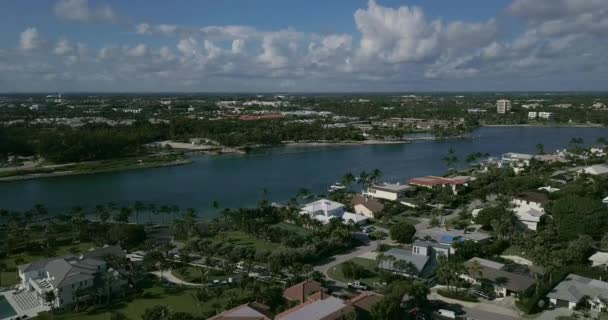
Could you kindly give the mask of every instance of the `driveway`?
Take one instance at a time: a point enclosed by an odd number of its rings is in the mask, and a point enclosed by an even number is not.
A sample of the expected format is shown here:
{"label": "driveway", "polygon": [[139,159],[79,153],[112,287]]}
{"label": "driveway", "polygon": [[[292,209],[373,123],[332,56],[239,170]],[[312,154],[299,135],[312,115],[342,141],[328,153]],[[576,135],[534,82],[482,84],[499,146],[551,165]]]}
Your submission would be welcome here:
{"label": "driveway", "polygon": [[172,283],[184,286],[195,287],[202,287],[203,285],[204,284],[196,283],[192,283],[184,281],[176,277],[172,274],[171,270],[167,271],[163,271],[162,273],[158,271],[151,272],[151,273],[168,281]]}
{"label": "driveway", "polygon": [[438,300],[453,305],[457,305],[461,307],[462,311],[464,311],[467,317],[477,320],[514,320],[521,319],[520,312],[514,304],[514,299],[510,297],[489,301],[483,300],[477,303],[468,302],[447,298],[442,296],[437,293],[437,287],[431,289],[428,298],[430,300]]}

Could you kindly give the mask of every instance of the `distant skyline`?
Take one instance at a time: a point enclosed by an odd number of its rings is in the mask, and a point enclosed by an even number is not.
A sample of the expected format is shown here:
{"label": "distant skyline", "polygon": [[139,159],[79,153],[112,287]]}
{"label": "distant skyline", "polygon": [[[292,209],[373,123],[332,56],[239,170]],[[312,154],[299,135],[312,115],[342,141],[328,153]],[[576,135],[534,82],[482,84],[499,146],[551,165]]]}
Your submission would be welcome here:
{"label": "distant skyline", "polygon": [[143,0],[55,0],[26,1],[20,0],[4,0],[0,5],[0,92],[403,92],[426,91],[549,91],[608,90],[608,6],[605,0],[475,0],[457,1],[435,0],[334,0],[330,1],[238,0],[191,0],[169,1]]}

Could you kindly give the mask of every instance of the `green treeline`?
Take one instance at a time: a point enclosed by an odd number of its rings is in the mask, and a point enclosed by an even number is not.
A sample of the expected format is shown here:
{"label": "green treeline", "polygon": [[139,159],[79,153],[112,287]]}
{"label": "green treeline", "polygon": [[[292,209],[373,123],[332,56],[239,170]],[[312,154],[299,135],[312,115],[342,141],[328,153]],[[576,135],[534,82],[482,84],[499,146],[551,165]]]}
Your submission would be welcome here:
{"label": "green treeline", "polygon": [[78,128],[64,127],[20,126],[0,127],[0,156],[15,155],[27,156],[38,155],[56,163],[109,159],[137,155],[145,153],[144,144],[161,140],[171,140],[186,141],[190,138],[205,138],[214,140],[225,146],[276,145],[284,141],[321,140],[335,141],[352,140],[363,140],[361,134],[353,129],[343,128],[323,128],[321,123],[306,124],[302,123],[285,123],[281,121],[198,120],[188,119],[175,119],[169,124],[151,124],[146,121],[139,121],[129,126],[86,125]]}

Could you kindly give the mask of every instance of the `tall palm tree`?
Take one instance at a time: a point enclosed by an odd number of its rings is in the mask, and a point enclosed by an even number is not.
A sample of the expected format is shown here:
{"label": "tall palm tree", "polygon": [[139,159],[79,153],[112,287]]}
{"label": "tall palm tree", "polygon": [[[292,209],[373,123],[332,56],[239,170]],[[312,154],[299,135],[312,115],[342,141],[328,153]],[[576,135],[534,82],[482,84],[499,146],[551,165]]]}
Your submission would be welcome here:
{"label": "tall palm tree", "polygon": [[371,182],[376,183],[378,183],[378,181],[382,176],[383,174],[381,170],[376,168],[376,169],[373,170],[370,176],[370,178]]}
{"label": "tall palm tree", "polygon": [[143,202],[139,201],[136,201],[133,206],[133,209],[135,213],[136,224],[139,224],[139,216],[141,211],[145,210],[145,206]]}
{"label": "tall palm tree", "polygon": [[347,172],[342,178],[342,182],[344,186],[348,188],[354,181],[355,183],[355,177],[351,172]]}

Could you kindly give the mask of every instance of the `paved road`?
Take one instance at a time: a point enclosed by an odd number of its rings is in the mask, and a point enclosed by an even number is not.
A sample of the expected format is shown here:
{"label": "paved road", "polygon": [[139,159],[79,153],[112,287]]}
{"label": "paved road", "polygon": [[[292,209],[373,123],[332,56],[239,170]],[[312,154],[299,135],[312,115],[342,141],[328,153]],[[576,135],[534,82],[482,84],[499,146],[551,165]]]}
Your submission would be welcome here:
{"label": "paved road", "polygon": [[438,288],[439,287],[435,287],[430,290],[431,291],[428,297],[429,300],[439,300],[454,305],[459,305],[466,314],[467,317],[478,320],[515,320],[521,318],[518,311],[517,307],[515,307],[513,299],[509,297],[492,301],[483,301],[478,303],[466,302],[458,300],[446,298],[436,293]]}
{"label": "paved road", "polygon": [[158,271],[152,272],[151,273],[168,281],[175,284],[186,286],[195,287],[199,287],[203,286],[202,284],[192,283],[184,281],[178,278],[172,274],[171,270],[167,271],[163,271],[162,273]]}

